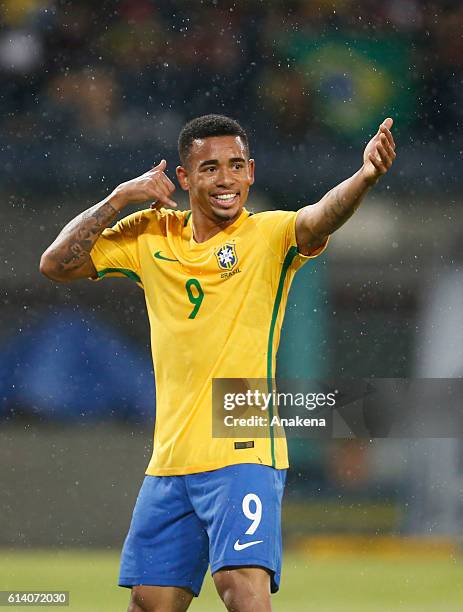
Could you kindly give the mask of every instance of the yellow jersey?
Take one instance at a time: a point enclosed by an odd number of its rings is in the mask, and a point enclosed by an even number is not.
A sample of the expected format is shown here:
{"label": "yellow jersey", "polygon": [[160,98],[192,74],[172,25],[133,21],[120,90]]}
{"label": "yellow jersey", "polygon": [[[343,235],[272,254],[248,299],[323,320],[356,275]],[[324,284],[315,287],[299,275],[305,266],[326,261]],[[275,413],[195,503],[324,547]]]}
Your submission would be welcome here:
{"label": "yellow jersey", "polygon": [[125,276],[137,282],[144,290],[151,331],[151,343],[156,385],[156,411],[153,454],[146,471],[148,475],[181,475],[212,470],[238,463],[259,463],[280,469],[288,467],[286,439],[269,434],[269,438],[255,438],[253,446],[236,444],[234,439],[212,438],[212,378],[257,378],[270,380],[274,377],[276,356],[288,293],[295,273],[307,260],[321,253],[326,244],[308,257],[298,254],[295,232],[296,212],[272,211],[253,214],[244,209],[234,223],[204,242],[198,244],[193,237],[190,211],[158,210],[147,209],[130,215],[102,233],[90,253],[99,278],[107,276]]}

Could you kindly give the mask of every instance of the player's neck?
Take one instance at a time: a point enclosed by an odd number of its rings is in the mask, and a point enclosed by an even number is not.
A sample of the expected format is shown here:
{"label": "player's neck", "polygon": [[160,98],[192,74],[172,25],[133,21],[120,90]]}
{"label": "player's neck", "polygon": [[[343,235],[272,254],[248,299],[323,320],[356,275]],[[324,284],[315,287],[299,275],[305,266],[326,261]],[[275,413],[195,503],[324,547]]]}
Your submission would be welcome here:
{"label": "player's neck", "polygon": [[194,241],[200,243],[205,242],[235,222],[240,216],[242,212],[242,208],[233,218],[225,220],[215,220],[208,217],[200,210],[192,210],[191,223]]}

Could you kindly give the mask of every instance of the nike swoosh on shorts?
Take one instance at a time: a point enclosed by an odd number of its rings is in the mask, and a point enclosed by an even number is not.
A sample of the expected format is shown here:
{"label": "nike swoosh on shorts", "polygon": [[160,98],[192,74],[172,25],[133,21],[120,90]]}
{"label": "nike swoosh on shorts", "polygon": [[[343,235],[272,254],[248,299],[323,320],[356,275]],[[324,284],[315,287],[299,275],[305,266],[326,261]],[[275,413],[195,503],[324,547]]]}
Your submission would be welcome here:
{"label": "nike swoosh on shorts", "polygon": [[234,550],[239,551],[240,551],[249,547],[263,542],[263,540],[256,541],[252,541],[247,543],[240,544],[239,540],[237,540],[234,544]]}

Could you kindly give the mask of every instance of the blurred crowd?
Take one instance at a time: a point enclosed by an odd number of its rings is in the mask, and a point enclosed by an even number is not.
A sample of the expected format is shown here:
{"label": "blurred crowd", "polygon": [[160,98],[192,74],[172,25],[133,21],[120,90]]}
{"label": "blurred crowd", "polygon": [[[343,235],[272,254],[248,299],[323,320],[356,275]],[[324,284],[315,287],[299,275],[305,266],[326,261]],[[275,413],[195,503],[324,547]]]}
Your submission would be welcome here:
{"label": "blurred crowd", "polygon": [[403,134],[411,139],[455,141],[463,112],[463,36],[463,5],[459,1],[421,2],[417,0],[392,0],[382,3],[371,0],[290,0],[282,2],[255,0],[224,2],[218,0],[159,2],[155,0],[126,0],[116,1],[4,0],[0,5],[0,93],[3,111],[0,123],[5,140],[22,144],[36,140],[44,150],[53,143],[79,142],[99,147],[136,147],[153,140],[173,151],[179,129],[187,118],[209,112],[224,112],[241,120],[262,143],[274,146],[284,141],[297,146],[311,139],[361,142],[383,116],[394,115]]}

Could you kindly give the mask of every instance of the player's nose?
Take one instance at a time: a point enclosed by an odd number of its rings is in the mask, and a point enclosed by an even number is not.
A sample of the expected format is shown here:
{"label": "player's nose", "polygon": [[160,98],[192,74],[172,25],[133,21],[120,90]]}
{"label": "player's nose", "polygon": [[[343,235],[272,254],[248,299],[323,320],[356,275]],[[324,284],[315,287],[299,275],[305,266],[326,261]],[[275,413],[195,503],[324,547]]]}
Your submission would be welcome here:
{"label": "player's nose", "polygon": [[217,186],[220,187],[229,187],[233,185],[234,181],[234,177],[232,173],[231,173],[227,170],[222,170],[217,173]]}

